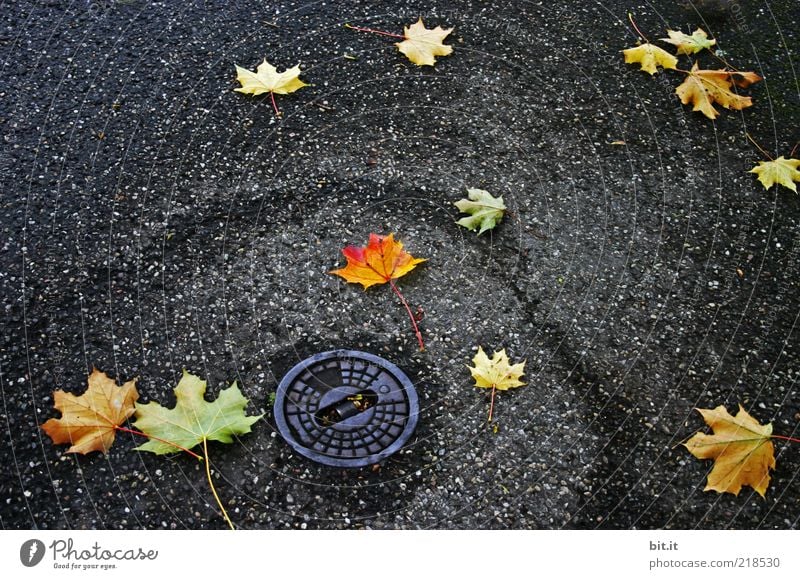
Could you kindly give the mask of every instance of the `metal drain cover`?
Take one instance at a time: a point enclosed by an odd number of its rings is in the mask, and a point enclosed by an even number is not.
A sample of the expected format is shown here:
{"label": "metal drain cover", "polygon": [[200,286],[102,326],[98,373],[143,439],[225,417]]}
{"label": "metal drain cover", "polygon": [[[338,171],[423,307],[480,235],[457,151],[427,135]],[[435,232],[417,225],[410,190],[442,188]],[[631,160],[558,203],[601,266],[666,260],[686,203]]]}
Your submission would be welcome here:
{"label": "metal drain cover", "polygon": [[296,451],[306,457],[326,465],[342,467],[359,467],[379,462],[399,450],[412,434],[417,422],[419,406],[416,392],[409,378],[395,365],[377,356],[360,351],[336,350],[315,355],[299,363],[290,370],[279,384],[275,398],[274,413],[279,432]]}

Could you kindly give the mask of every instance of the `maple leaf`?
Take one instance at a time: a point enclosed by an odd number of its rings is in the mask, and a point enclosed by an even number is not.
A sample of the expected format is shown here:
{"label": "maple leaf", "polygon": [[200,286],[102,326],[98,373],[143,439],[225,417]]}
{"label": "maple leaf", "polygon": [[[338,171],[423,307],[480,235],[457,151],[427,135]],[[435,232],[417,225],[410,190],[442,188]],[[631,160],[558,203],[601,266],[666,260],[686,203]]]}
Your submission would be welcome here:
{"label": "maple leaf", "polygon": [[763,79],[758,74],[751,72],[725,71],[730,75],[730,78],[737,87],[745,88]]}
{"label": "maple leaf", "polygon": [[503,391],[524,385],[519,379],[524,373],[525,361],[517,364],[511,365],[505,350],[495,351],[491,360],[480,346],[478,351],[473,360],[474,367],[470,367],[471,373],[476,382],[475,386],[482,388],[495,388]]}
{"label": "maple leaf", "polygon": [[393,235],[383,236],[371,232],[367,246],[363,247],[355,246],[348,246],[341,250],[347,261],[346,267],[329,272],[343,278],[349,282],[362,284],[365,290],[374,285],[386,283],[403,276],[415,268],[417,264],[424,262],[427,259],[415,258],[403,250],[403,243],[394,240]]}
{"label": "maple leaf", "polygon": [[299,64],[278,74],[276,68],[265,59],[257,68],[255,73],[236,65],[237,79],[242,86],[233,90],[255,96],[265,93],[288,94],[308,85],[299,79],[300,70]]}
{"label": "maple leaf", "polygon": [[421,16],[418,21],[410,26],[404,27],[404,41],[395,44],[399,50],[412,62],[420,66],[425,65],[433,66],[435,62],[435,56],[445,56],[451,54],[453,50],[452,46],[443,44],[444,39],[452,32],[453,28],[444,29],[439,26],[433,29],[426,29]]}
{"label": "maple leaf", "polygon": [[463,199],[453,204],[462,212],[470,214],[472,216],[459,219],[456,223],[472,231],[474,231],[479,228],[478,235],[482,234],[485,230],[493,229],[502,218],[506,209],[502,196],[498,197],[494,197],[485,190],[477,189],[467,189],[468,199]]}
{"label": "maple leaf", "polygon": [[495,391],[499,390],[503,391],[525,385],[519,378],[524,374],[525,361],[517,364],[511,365],[505,350],[495,351],[491,360],[486,354],[480,346],[473,360],[474,367],[469,367],[470,371],[475,382],[475,386],[481,388],[492,388],[492,394],[491,403],[487,420],[491,423],[493,410]]}
{"label": "maple leaf", "polygon": [[797,188],[794,181],[800,182],[800,172],[798,168],[800,165],[800,160],[792,158],[788,159],[781,156],[777,159],[770,161],[759,161],[758,165],[748,172],[758,174],[758,179],[767,190],[777,183],[797,193]]}
{"label": "maple leaf", "polygon": [[677,47],[677,54],[681,54],[690,55],[699,52],[704,49],[709,49],[716,44],[716,40],[709,40],[705,31],[699,28],[690,36],[680,31],[667,30],[669,38],[662,38],[661,40],[672,44]]}
{"label": "maple leaf", "polygon": [[388,283],[407,311],[420,347],[420,351],[424,351],[424,343],[417,324],[417,320],[406,300],[393,281],[405,275],[427,259],[416,258],[404,251],[402,243],[394,240],[393,235],[383,236],[371,232],[367,246],[348,246],[341,250],[347,261],[346,267],[330,271],[329,273],[337,275],[352,283],[360,283],[365,290],[374,285]]}
{"label": "maple leaf", "polygon": [[207,480],[222,514],[230,529],[234,526],[214,486],[207,448],[207,441],[233,442],[235,436],[250,433],[251,425],[260,419],[264,414],[247,416],[244,410],[248,402],[234,382],[229,388],[221,390],[217,399],[212,402],[205,401],[206,382],[184,370],[182,377],[175,389],[176,403],[174,408],[168,409],[155,402],[136,404],[136,427],[152,439],[135,449],[161,455],[186,450],[202,443]]}
{"label": "maple leaf", "polygon": [[722,70],[701,70],[695,62],[682,84],[677,87],[675,91],[683,104],[694,104],[693,110],[701,112],[710,119],[715,119],[719,113],[712,105],[716,103],[726,108],[738,110],[751,106],[752,102],[751,98],[734,94],[730,89],[734,82],[737,86],[745,87],[762,79],[754,73],[738,73]]}
{"label": "maple leaf", "polygon": [[676,57],[663,49],[650,43],[645,43],[636,47],[623,50],[624,57],[626,63],[636,63],[640,64],[640,69],[653,75],[657,72],[657,66],[667,69],[676,69],[678,61]]}
{"label": "maple leaf", "polygon": [[114,442],[116,431],[123,422],[135,412],[134,404],[139,395],[135,385],[136,378],[119,386],[103,372],[94,368],[88,379],[88,388],[82,395],[78,396],[60,390],[54,391],[54,407],[63,414],[59,419],[51,418],[43,424],[42,428],[56,444],[72,444],[66,452],[86,454],[93,451],[107,452]]}
{"label": "maple leaf", "polygon": [[144,404],[136,403],[136,421],[134,425],[152,439],[135,449],[152,452],[156,454],[167,454],[177,452],[184,448],[188,449],[211,440],[227,443],[233,442],[233,437],[251,432],[250,426],[261,418],[263,414],[251,416],[245,415],[245,408],[248,402],[235,383],[228,388],[221,390],[217,399],[212,402],[205,401],[206,382],[184,370],[183,375],[175,389],[176,403],[174,408],[168,409],[155,402]]}
{"label": "maple leaf", "polygon": [[272,101],[276,114],[281,115],[274,100],[274,94],[288,94],[308,85],[299,79],[300,71],[299,64],[278,74],[276,68],[265,59],[257,68],[256,72],[252,72],[235,64],[237,79],[242,86],[234,89],[235,91],[256,96],[265,93],[270,93]]}
{"label": "maple leaf", "polygon": [[772,424],[761,425],[740,406],[738,414],[733,418],[722,404],[714,409],[698,409],[708,426],[712,427],[713,435],[698,432],[683,445],[697,458],[714,460],[714,466],[708,477],[707,485],[704,490],[714,490],[720,493],[727,492],[738,495],[742,486],[750,486],[763,497],[770,481],[769,470],[775,468],[774,447],[771,441],[772,433]]}

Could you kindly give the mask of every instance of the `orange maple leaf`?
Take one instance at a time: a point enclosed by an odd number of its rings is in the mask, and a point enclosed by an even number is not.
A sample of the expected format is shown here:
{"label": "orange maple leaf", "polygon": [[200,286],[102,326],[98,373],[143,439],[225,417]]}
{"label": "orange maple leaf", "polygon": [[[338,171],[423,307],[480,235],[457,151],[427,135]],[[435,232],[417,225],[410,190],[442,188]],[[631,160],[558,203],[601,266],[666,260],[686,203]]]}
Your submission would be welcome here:
{"label": "orange maple leaf", "polygon": [[732,84],[743,89],[763,79],[756,74],[751,72],[744,73],[724,70],[701,70],[695,62],[691,70],[687,71],[687,75],[683,83],[677,87],[675,91],[683,104],[693,104],[693,111],[699,111],[712,120],[716,118],[719,114],[712,104],[716,103],[728,109],[741,110],[753,105],[751,97],[738,95],[731,91]]}
{"label": "orange maple leaf", "polygon": [[122,423],[135,412],[134,402],[140,397],[135,386],[136,378],[119,387],[104,372],[94,369],[88,379],[88,390],[79,396],[58,389],[54,394],[54,407],[62,413],[61,419],[51,418],[41,426],[56,444],[72,444],[66,452],[86,454],[93,451],[107,452],[115,440],[115,432]]}
{"label": "orange maple leaf", "polygon": [[720,493],[726,492],[738,495],[743,486],[750,486],[763,497],[770,483],[769,471],[775,468],[774,447],[770,439],[773,437],[771,424],[762,425],[749,414],[739,404],[739,411],[735,417],[729,414],[725,406],[721,405],[713,409],[697,409],[702,415],[705,421],[713,429],[713,435],[698,432],[683,445],[695,456],[702,459],[714,459],[714,466],[708,476],[706,491],[713,490]]}
{"label": "orange maple leaf", "polygon": [[347,266],[328,272],[339,276],[351,283],[360,283],[365,290],[374,285],[388,283],[405,308],[411,320],[421,351],[424,350],[424,343],[417,325],[417,320],[405,299],[393,281],[405,275],[427,259],[415,258],[410,254],[403,250],[403,244],[393,238],[393,234],[382,236],[371,232],[367,246],[348,246],[341,250],[347,261]]}
{"label": "orange maple leaf", "polygon": [[401,277],[409,272],[426,259],[415,258],[405,251],[401,242],[395,241],[391,232],[387,237],[371,233],[367,247],[347,246],[341,251],[347,260],[347,266],[330,272],[343,278],[351,283],[359,283],[363,285],[365,290],[373,285],[386,283]]}

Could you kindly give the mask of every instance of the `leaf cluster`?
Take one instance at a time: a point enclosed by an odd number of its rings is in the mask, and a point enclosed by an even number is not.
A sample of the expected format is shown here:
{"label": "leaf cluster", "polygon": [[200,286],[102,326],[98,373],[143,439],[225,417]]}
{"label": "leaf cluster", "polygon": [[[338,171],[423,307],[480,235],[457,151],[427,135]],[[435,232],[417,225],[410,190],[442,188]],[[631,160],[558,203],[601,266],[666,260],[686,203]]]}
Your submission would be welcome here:
{"label": "leaf cluster", "polygon": [[[207,448],[207,441],[230,443],[237,437],[250,432],[250,428],[263,414],[247,416],[245,410],[248,402],[235,383],[221,391],[216,400],[209,402],[205,400],[206,382],[185,371],[175,390],[176,403],[174,408],[168,409],[153,401],[143,405],[137,402],[139,396],[134,379],[120,386],[99,369],[94,369],[88,379],[88,387],[84,393],[77,395],[58,390],[54,394],[54,406],[63,416],[51,419],[41,426],[56,444],[71,444],[68,453],[87,454],[94,451],[108,452],[118,431],[146,437],[148,441],[135,449],[160,454],[184,452],[204,461],[209,485],[227,523],[234,527],[213,485]],[[136,415],[136,430],[121,426],[129,417]],[[189,449],[202,444],[203,452],[202,457]]]}
{"label": "leaf cluster", "polygon": [[[698,111],[713,120],[720,114],[713,104],[734,110],[740,110],[752,106],[752,98],[739,95],[735,88],[745,88],[761,80],[760,76],[752,72],[740,72],[728,67],[721,69],[701,69],[697,61],[693,62],[691,69],[687,70],[678,67],[678,58],[660,47],[646,41],[638,46],[623,50],[625,63],[640,64],[640,69],[652,75],[656,74],[658,68],[675,70],[685,75],[683,82],[674,90],[683,104],[693,104],[693,111]],[[679,31],[667,30],[668,37],[661,40],[677,47],[676,54],[691,56],[705,50],[714,54],[713,50],[716,40],[709,40],[705,31],[699,27],[691,36]]]}
{"label": "leaf cluster", "polygon": [[[416,23],[404,27],[403,35],[348,25],[344,25],[348,28],[402,39],[395,44],[399,51],[405,55],[411,62],[419,66],[434,66],[437,56],[446,56],[452,54],[453,46],[442,44],[453,29],[444,29],[438,26],[432,29],[426,29],[421,16]],[[308,85],[298,77],[301,73],[299,64],[280,72],[265,59],[254,72],[236,65],[237,81],[242,85],[234,91],[255,96],[268,93],[277,116],[281,115],[274,97],[275,94],[283,95],[292,93]]]}
{"label": "leaf cluster", "polygon": [[[675,70],[685,75],[682,83],[674,90],[684,105],[692,104],[693,109],[713,120],[720,115],[714,104],[732,110],[742,110],[753,105],[752,97],[740,95],[737,89],[744,89],[764,79],[754,72],[741,72],[734,69],[713,52],[717,41],[709,38],[703,29],[697,28],[691,36],[679,31],[667,30],[668,37],[659,39],[677,47],[676,54],[691,56],[705,50],[727,65],[722,69],[701,69],[696,60],[690,70],[679,69],[676,56],[646,40],[631,18],[631,22],[645,41],[638,46],[623,50],[625,63],[639,64],[641,70],[653,75],[658,72],[658,68]],[[795,182],[800,182],[799,159],[781,157],[761,162],[748,172],[757,174],[759,180],[767,190],[777,183],[797,193]]]}

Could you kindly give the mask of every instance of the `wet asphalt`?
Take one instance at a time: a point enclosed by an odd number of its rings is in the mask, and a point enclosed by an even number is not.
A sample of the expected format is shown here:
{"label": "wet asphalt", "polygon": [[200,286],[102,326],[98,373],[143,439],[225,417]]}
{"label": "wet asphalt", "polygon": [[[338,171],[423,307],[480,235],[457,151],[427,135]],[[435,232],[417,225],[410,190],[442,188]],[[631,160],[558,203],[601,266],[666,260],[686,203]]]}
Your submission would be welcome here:
{"label": "wet asphalt", "polygon": [[[799,138],[798,3],[734,1],[695,10],[679,2],[410,2],[166,2],[5,2],[0,10],[0,178],[0,432],[0,523],[3,528],[224,529],[200,464],[183,454],[167,458],[131,451],[140,441],[120,434],[108,455],[69,456],[38,428],[53,415],[53,389],[81,392],[93,366],[123,382],[137,376],[141,400],[173,404],[172,390],[184,368],[208,378],[211,397],[235,380],[263,420],[233,445],[210,445],[216,485],[234,523],[241,528],[512,528],[799,528],[800,447],[776,442],[777,467],[765,499],[746,488],[738,497],[702,492],[710,464],[696,460],[679,444],[704,425],[693,407],[742,406],[781,435],[799,436],[797,323],[800,312],[800,199],[788,189],[764,189],[747,170],[763,157],[744,135],[748,133],[772,155],[788,155]],[[319,465],[298,454],[277,434],[271,401],[283,374],[309,355],[340,348],[363,350],[391,360],[412,378],[420,402],[417,430],[402,450],[373,467],[342,469]],[[681,77],[671,72],[652,77],[623,62],[620,51],[636,43],[627,12],[651,39],[701,26],[716,38],[724,60],[767,79],[747,90],[755,106],[711,121],[681,105],[672,91]],[[419,351],[405,311],[387,286],[364,290],[328,273],[343,264],[342,247],[365,243],[370,233],[394,233],[412,254],[429,260],[397,282],[413,309],[421,308],[425,352]],[[427,24],[451,27],[454,53],[431,68],[411,65],[386,38],[345,29],[345,23],[398,32],[421,15]],[[479,345],[526,361],[525,387],[497,395],[494,428],[487,424],[488,394],[473,387],[467,367]],[[235,93],[235,64],[253,69],[265,58],[281,69],[300,63],[307,88],[276,99],[284,115],[276,117],[269,99]],[[457,225],[456,202],[473,186],[503,197],[510,211],[498,228],[479,236]]]}

